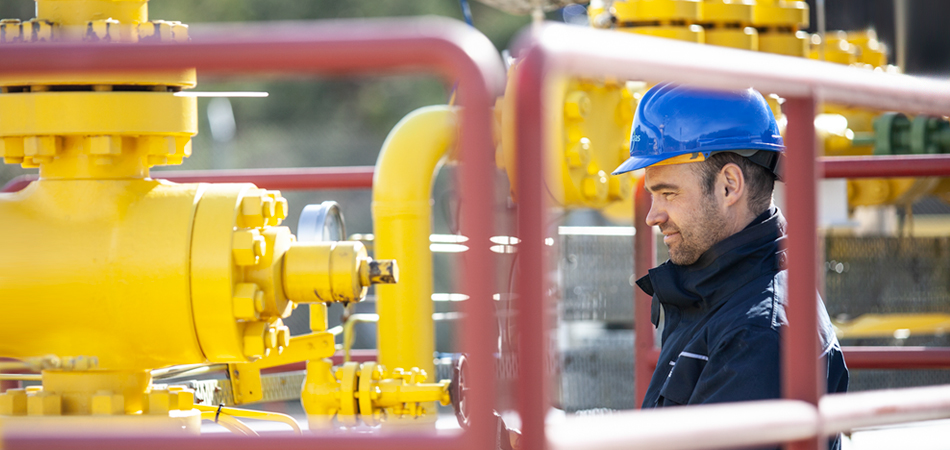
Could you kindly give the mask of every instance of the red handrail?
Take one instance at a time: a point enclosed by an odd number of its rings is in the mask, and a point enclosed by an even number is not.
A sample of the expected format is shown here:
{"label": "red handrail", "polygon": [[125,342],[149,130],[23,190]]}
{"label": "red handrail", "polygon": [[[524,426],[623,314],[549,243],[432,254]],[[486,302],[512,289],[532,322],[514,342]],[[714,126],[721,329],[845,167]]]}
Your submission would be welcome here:
{"label": "red handrail", "polygon": [[[340,189],[357,189],[372,188],[375,166],[356,166],[350,167],[279,168],[270,169],[204,170],[182,171],[151,171],[151,177],[181,183],[195,183],[199,182],[216,183],[252,183],[262,188],[277,190]],[[17,192],[39,178],[37,175],[20,175],[4,185],[0,192]]]}
{"label": "red handrail", "polygon": [[[319,23],[249,26],[206,33],[184,44],[145,43],[134,45],[73,44],[15,45],[0,46],[0,73],[33,72],[172,69],[194,67],[204,75],[229,75],[255,73],[299,74],[332,76],[362,73],[425,72],[441,76],[448,83],[458,82],[458,103],[464,107],[459,142],[462,164],[460,175],[463,232],[474,242],[488,242],[494,226],[493,191],[484,188],[484,181],[492,178],[494,171],[491,106],[504,87],[504,70],[496,49],[485,36],[458,21],[432,19],[333,21]],[[494,447],[496,431],[492,411],[495,396],[494,339],[484,334],[494,327],[494,308],[490,301],[470,301],[462,305],[466,320],[462,325],[461,348],[469,355],[469,386],[475,394],[466,397],[473,424],[463,435],[449,438],[427,435],[352,437],[317,435],[299,439],[267,437],[253,440],[218,437],[189,438],[108,436],[56,438],[4,429],[3,446],[8,449],[75,448],[119,449],[130,448],[262,448],[409,448],[482,449]],[[494,270],[489,245],[476,245],[464,254],[461,291],[473,299],[491,299],[494,287]]]}
{"label": "red handrail", "polygon": [[950,171],[950,155],[893,155],[891,156],[862,156],[840,157],[828,157],[818,158],[824,178],[858,178],[946,176]]}
{"label": "red handrail", "polygon": [[[950,84],[902,75],[884,74],[845,66],[797,58],[700,45],[615,32],[551,24],[533,28],[522,35],[517,48],[524,59],[521,63],[516,102],[519,158],[519,168],[536,167],[543,158],[542,94],[547,80],[565,76],[678,82],[711,88],[740,89],[751,87],[785,97],[788,120],[786,177],[788,181],[786,213],[789,223],[789,291],[787,313],[791,326],[786,329],[783,340],[783,397],[802,400],[816,407],[825,386],[817,362],[816,297],[817,280],[816,185],[822,168],[831,176],[841,176],[845,171],[834,161],[816,159],[814,121],[815,104],[818,100],[871,108],[943,115],[950,113]],[[545,360],[546,327],[540,317],[545,310],[543,284],[533,277],[518,294],[527,309],[519,313],[519,332],[533,336],[521,338],[519,367],[538,365]],[[523,169],[519,171],[519,195],[529,194],[519,209],[519,232],[523,243],[544,235],[543,207],[532,202],[540,198],[540,177],[527,178]],[[882,175],[901,165],[902,175],[911,176],[919,173],[950,175],[945,155],[918,157],[895,157],[883,163],[872,162],[848,174]],[[638,230],[636,271],[639,276],[654,265],[651,251],[652,229],[640,227],[645,206],[638,205]],[[547,393],[543,384],[521,387],[520,416],[528,418],[546,405]],[[544,438],[539,419],[530,419],[525,426],[525,443],[531,450],[543,448]],[[532,267],[543,267],[542,249],[520,248],[519,264],[523,274]],[[637,337],[642,339],[652,327],[642,305],[646,301],[637,295]],[[824,447],[823,438],[815,433],[806,440],[788,444],[789,449],[816,449]],[[647,358],[656,355],[649,344],[637,340],[638,367],[649,365]],[[642,396],[643,372],[637,369],[638,400]],[[669,449],[682,440],[682,436],[670,436]],[[942,167],[939,171],[925,167],[930,164]],[[533,374],[522,369],[521,377]]]}

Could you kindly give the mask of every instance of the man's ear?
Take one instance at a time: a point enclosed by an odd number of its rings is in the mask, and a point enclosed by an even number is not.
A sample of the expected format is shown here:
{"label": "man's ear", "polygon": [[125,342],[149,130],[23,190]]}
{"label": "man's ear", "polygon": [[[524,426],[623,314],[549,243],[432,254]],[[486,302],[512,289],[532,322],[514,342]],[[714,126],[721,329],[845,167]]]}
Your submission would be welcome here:
{"label": "man's ear", "polygon": [[744,175],[740,167],[733,163],[727,163],[721,170],[719,175],[721,192],[726,205],[731,206],[737,203],[745,194],[745,184]]}

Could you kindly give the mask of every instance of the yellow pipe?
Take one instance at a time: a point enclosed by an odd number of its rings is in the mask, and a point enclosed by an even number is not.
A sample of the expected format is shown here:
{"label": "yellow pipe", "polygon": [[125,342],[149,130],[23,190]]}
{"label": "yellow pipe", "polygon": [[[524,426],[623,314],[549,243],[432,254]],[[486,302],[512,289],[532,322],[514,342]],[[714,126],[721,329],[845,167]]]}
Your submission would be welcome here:
{"label": "yellow pipe", "polygon": [[14,374],[0,373],[0,381],[42,381],[42,374],[22,374],[16,373]]}
{"label": "yellow pipe", "polygon": [[246,436],[258,436],[258,434],[245,424],[236,418],[224,415],[219,415],[214,411],[203,411],[201,414],[202,419],[215,422],[235,434]]}
{"label": "yellow pipe", "polygon": [[373,189],[374,246],[376,259],[397,259],[403,275],[398,284],[377,287],[378,339],[379,362],[388,368],[406,368],[417,367],[433,375],[434,345],[434,330],[432,296],[432,256],[429,249],[431,229],[431,190],[433,181],[443,158],[455,144],[457,135],[458,109],[445,105],[423,107],[409,114],[397,124],[384,143],[376,167]]}
{"label": "yellow pipe", "polygon": [[236,408],[222,407],[203,405],[194,405],[195,409],[201,410],[203,419],[207,413],[216,414],[220,411],[218,418],[219,423],[224,417],[235,418],[241,417],[251,419],[279,422],[289,425],[297,435],[303,433],[296,421],[289,415],[273,412],[250,410]]}
{"label": "yellow pipe", "polygon": [[344,362],[349,362],[351,350],[355,336],[355,325],[358,323],[369,323],[378,322],[379,318],[378,314],[354,314],[349,316],[343,325],[343,335]]}

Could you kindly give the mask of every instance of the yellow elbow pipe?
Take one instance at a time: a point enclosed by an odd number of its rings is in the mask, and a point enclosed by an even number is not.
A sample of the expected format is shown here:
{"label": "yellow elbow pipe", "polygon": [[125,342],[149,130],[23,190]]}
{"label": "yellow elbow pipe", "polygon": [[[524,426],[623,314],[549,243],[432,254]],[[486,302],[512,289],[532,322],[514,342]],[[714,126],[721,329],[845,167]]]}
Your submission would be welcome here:
{"label": "yellow elbow pipe", "polygon": [[379,362],[388,368],[406,368],[417,367],[426,371],[430,376],[434,376],[434,330],[432,296],[433,284],[432,254],[429,248],[431,229],[431,187],[443,158],[455,145],[458,126],[458,112],[456,108],[445,105],[422,107],[410,113],[395,126],[384,143],[376,165],[373,188],[374,247],[376,259],[394,259],[398,261],[402,275],[398,284],[377,285],[378,340]]}

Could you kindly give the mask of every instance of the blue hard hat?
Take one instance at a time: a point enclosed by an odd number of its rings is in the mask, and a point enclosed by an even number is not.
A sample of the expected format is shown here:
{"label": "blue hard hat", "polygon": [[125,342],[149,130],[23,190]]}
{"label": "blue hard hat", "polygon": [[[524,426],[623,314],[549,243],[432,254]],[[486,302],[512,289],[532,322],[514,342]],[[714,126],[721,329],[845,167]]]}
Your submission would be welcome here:
{"label": "blue hard hat", "polygon": [[655,86],[645,93],[638,106],[633,120],[630,145],[630,157],[614,171],[615,175],[654,165],[703,161],[714,152],[733,151],[768,169],[778,178],[780,156],[785,147],[772,111],[762,95],[751,88],[740,91],[715,91],[664,83]]}

